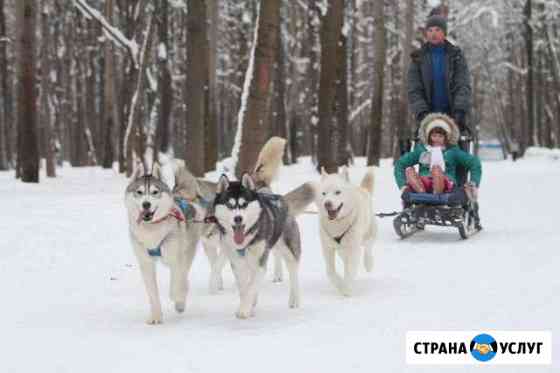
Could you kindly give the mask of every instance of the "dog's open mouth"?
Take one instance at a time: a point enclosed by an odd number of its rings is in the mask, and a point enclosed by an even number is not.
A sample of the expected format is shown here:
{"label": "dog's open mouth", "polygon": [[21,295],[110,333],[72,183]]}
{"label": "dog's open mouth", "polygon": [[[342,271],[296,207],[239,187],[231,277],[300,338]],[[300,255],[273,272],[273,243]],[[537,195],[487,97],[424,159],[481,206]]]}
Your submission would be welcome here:
{"label": "dog's open mouth", "polygon": [[156,210],[154,209],[153,211],[147,210],[143,210],[141,213],[141,219],[145,222],[150,222],[153,218],[155,214]]}
{"label": "dog's open mouth", "polygon": [[330,209],[326,208],[328,215],[329,220],[333,220],[337,218],[338,214],[340,211],[343,205],[343,203],[341,203],[337,209]]}
{"label": "dog's open mouth", "polygon": [[239,245],[242,245],[245,240],[245,235],[246,237],[245,230],[245,225],[243,224],[240,224],[236,225],[232,225],[234,242]]}

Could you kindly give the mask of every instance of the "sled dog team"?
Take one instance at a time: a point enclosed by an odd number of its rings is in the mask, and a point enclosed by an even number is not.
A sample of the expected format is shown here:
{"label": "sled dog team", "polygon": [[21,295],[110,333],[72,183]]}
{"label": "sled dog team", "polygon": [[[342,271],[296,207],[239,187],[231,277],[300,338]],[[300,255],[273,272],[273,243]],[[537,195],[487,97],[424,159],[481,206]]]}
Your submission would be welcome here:
{"label": "sled dog team", "polygon": [[[184,312],[189,286],[189,274],[200,240],[211,265],[210,290],[216,292],[223,288],[222,269],[229,260],[239,290],[240,302],[235,316],[244,320],[254,315],[260,288],[265,276],[268,261],[272,253],[274,261],[274,281],[282,281],[282,259],[286,265],[290,283],[288,304],[291,309],[300,306],[299,273],[302,244],[300,230],[296,219],[312,201],[317,205],[320,235],[327,276],[336,289],[344,296],[352,295],[352,285],[361,263],[369,273],[374,267],[373,246],[377,230],[372,198],[374,180],[371,167],[358,187],[350,183],[348,171],[345,167],[340,174],[327,174],[323,169],[319,183],[305,183],[283,196],[272,193],[270,187],[282,163],[285,140],[274,136],[263,146],[252,172],[243,174],[240,181],[230,180],[224,175],[215,183],[195,178],[181,162],[176,162],[173,191],[162,179],[163,169],[156,165],[150,174],[139,167],[125,191],[125,204],[128,212],[130,237],[148,296],[150,308],[148,324],[162,323],[162,313],[155,266],[159,260],[170,268],[170,296],[177,312]],[[343,262],[343,273],[337,272],[335,265],[337,254]]]}

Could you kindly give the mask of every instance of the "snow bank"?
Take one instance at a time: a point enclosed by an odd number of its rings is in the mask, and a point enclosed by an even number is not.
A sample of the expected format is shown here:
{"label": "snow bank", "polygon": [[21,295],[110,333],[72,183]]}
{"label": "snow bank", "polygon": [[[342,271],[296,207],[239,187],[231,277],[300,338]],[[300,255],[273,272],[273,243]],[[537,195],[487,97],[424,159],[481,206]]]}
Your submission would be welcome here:
{"label": "snow bank", "polygon": [[525,155],[525,157],[530,158],[544,158],[553,160],[557,161],[560,160],[560,149],[551,149],[540,147],[530,147],[526,150]]}

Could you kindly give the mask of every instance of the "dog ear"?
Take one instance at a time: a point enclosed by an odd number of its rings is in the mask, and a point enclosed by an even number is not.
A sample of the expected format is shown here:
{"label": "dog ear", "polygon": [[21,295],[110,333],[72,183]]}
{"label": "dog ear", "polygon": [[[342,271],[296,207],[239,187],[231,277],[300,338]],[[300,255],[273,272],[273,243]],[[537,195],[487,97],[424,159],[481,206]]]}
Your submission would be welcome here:
{"label": "dog ear", "polygon": [[325,169],[323,165],[321,168],[321,180],[324,180],[328,175],[328,174]]}
{"label": "dog ear", "polygon": [[131,180],[135,180],[145,175],[145,172],[143,164],[140,162],[135,162],[134,167],[134,169],[131,176]]}
{"label": "dog ear", "polygon": [[350,182],[349,173],[349,171],[347,167],[346,166],[342,166],[341,171],[341,173],[343,177],[346,181]]}
{"label": "dog ear", "polygon": [[229,185],[229,181],[228,177],[224,174],[222,174],[218,182],[216,193],[221,193],[223,192],[227,189]]}
{"label": "dog ear", "polygon": [[242,177],[242,186],[250,190],[255,190],[256,188],[255,183],[253,179],[250,175],[249,173],[244,173]]}

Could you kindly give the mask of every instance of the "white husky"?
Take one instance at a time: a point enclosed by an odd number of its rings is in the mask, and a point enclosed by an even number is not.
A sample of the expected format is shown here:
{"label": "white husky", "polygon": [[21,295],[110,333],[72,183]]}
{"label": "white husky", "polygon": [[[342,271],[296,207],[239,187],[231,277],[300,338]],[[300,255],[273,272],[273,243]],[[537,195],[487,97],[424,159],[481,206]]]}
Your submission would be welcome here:
{"label": "white husky", "polygon": [[[327,276],[336,288],[345,296],[351,296],[353,282],[357,274],[362,254],[366,271],[371,272],[373,268],[373,245],[377,232],[377,225],[372,202],[372,196],[374,180],[372,167],[368,170],[359,187],[351,184],[349,180],[348,170],[344,167],[341,174],[327,174],[323,169],[316,197],[316,202],[319,213],[320,225],[320,235],[326,267]],[[340,276],[335,269],[336,253],[341,258],[344,264],[344,275]]]}

